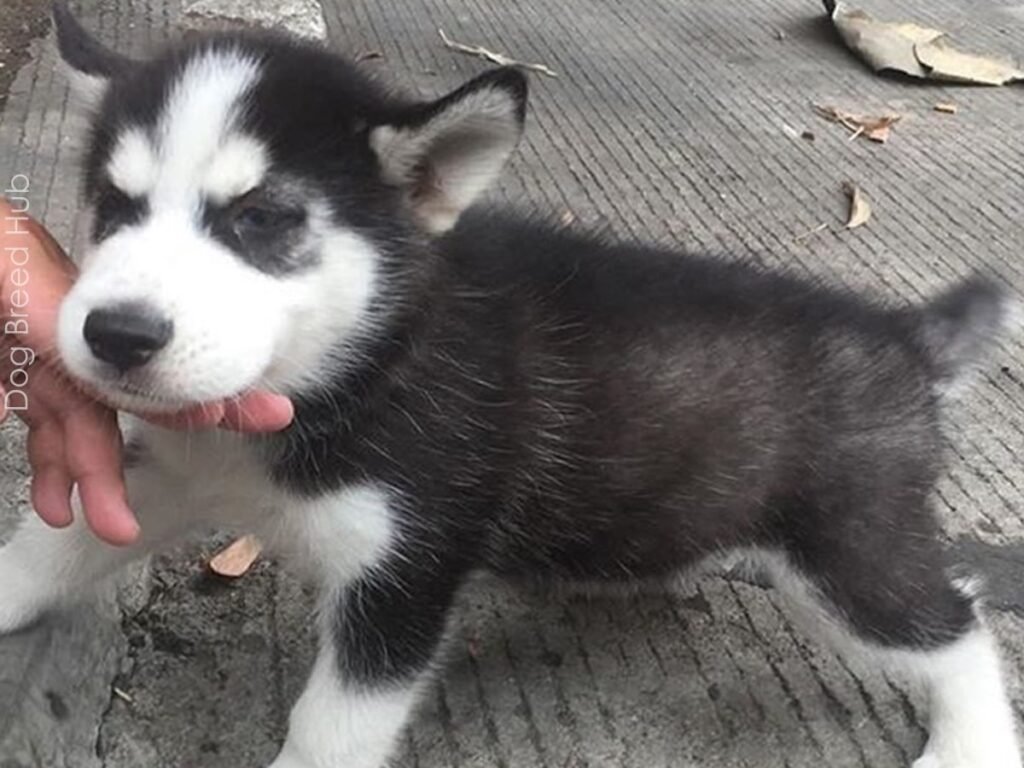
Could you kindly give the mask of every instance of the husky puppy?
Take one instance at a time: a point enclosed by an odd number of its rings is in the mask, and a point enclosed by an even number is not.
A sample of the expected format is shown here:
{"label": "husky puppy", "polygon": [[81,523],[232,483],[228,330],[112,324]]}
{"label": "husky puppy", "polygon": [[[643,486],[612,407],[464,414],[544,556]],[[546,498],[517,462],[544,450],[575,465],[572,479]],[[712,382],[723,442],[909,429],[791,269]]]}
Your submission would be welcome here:
{"label": "husky puppy", "polygon": [[170,48],[149,61],[130,61],[100,46],[59,3],[55,13],[61,53],[93,115],[84,184],[96,221],[79,280],[60,310],[59,352],[68,369],[116,403],[135,410],[168,410],[261,387],[290,394],[296,405],[296,423],[279,435],[181,434],[139,424],[131,431],[130,502],[143,519],[144,541],[126,550],[104,546],[80,526],[58,531],[28,519],[0,554],[0,629],[12,630],[148,552],[202,526],[231,525],[258,532],[294,558],[320,582],[320,652],[274,768],[379,768],[386,763],[441,654],[454,600],[471,575],[484,570],[512,579],[609,584],[670,581],[685,570],[736,551],[760,564],[781,590],[811,611],[812,625],[839,646],[919,678],[931,696],[931,736],[915,768],[1021,768],[1014,723],[995,646],[972,590],[947,558],[929,498],[942,466],[941,401],[1003,325],[1008,309],[1000,292],[982,279],[969,280],[919,308],[891,308],[798,278],[710,258],[614,242],[471,206],[498,174],[522,132],[527,88],[523,74],[511,68],[489,71],[436,101],[419,102],[384,91],[350,63],[320,49],[273,36],[214,35]]}

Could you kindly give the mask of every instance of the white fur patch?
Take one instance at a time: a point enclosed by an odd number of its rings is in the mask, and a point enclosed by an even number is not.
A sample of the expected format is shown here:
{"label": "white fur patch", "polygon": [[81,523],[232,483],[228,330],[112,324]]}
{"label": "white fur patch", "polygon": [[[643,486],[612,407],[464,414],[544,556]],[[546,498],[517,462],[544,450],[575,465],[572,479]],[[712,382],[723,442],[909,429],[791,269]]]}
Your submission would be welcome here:
{"label": "white fur patch", "polygon": [[[274,361],[260,380],[260,385],[277,390],[299,391],[317,387],[330,379],[328,372],[338,372],[353,362],[359,341],[373,329],[366,311],[376,290],[381,253],[368,239],[350,230],[337,228],[330,223],[326,210],[312,204],[309,211],[309,236],[322,258],[318,268],[290,279],[293,300],[287,310],[288,333],[280,338],[274,356]],[[335,355],[335,359],[325,358],[325,354]]]}
{"label": "white fur patch", "polygon": [[322,585],[324,606],[321,611],[320,651],[307,686],[292,711],[287,739],[272,768],[381,768],[395,748],[399,736],[416,701],[422,681],[375,690],[353,685],[339,674],[332,621],[339,590],[377,563],[394,545],[395,533],[389,494],[377,485],[360,485],[314,500],[286,504],[284,510],[270,522],[269,541],[302,568],[313,571]]}
{"label": "white fur patch", "polygon": [[1005,690],[1000,662],[994,639],[983,627],[945,648],[927,653],[897,652],[902,666],[924,682],[929,692],[930,704],[930,736],[924,753],[913,768],[1021,768],[1021,757],[1015,733],[1014,716]]}
{"label": "white fur patch", "polygon": [[156,184],[159,172],[159,162],[154,146],[142,128],[132,127],[121,133],[111,153],[107,166],[107,172],[112,183],[121,190],[132,197],[141,197],[151,192]]}
{"label": "white fur patch", "polygon": [[417,686],[408,686],[379,691],[354,689],[344,684],[336,669],[336,653],[326,642],[319,655],[306,688],[292,711],[287,738],[277,759],[271,764],[272,768],[382,768],[393,751],[417,698]]}
{"label": "white fur patch", "polygon": [[112,182],[125,193],[136,197],[149,196],[150,207],[155,211],[173,208],[196,211],[202,195],[208,195],[220,204],[259,185],[268,167],[268,155],[265,147],[254,138],[237,132],[236,125],[246,94],[258,77],[258,64],[240,52],[219,50],[205,52],[188,63],[174,84],[152,137],[136,127],[127,128],[118,138],[107,165],[107,170]]}
{"label": "white fur patch", "polygon": [[291,500],[284,504],[281,512],[269,521],[265,536],[271,545],[289,557],[301,568],[311,570],[329,590],[343,586],[355,578],[365,569],[374,565],[394,542],[394,528],[388,493],[376,485],[359,485],[310,500]]}
{"label": "white fur patch", "polygon": [[[73,374],[100,387],[111,401],[131,410],[174,410],[192,403],[225,398],[253,385],[271,362],[273,350],[285,331],[290,307],[300,301],[300,290],[242,263],[233,253],[198,230],[185,211],[173,209],[151,215],[143,224],[125,228],[104,241],[86,260],[81,276],[61,306],[58,325],[58,345],[63,360]],[[169,344],[150,363],[115,385],[108,382],[106,370],[91,354],[81,333],[90,310],[123,302],[142,302],[173,322],[174,332]]]}
{"label": "white fur patch", "polygon": [[[158,124],[157,143],[160,157],[159,178],[151,194],[150,205],[156,211],[170,207],[194,210],[211,171],[221,169],[237,172],[250,183],[255,170],[261,175],[266,166],[262,155],[251,151],[251,145],[233,133],[237,119],[243,108],[245,96],[258,77],[258,64],[239,51],[209,51],[190,60],[173,87]],[[230,157],[218,166],[218,155],[227,148]],[[231,185],[237,178],[217,179],[220,187]],[[241,168],[237,167],[239,158],[244,160]],[[257,164],[252,163],[255,153]]]}
{"label": "white fur patch", "polygon": [[228,139],[217,151],[201,182],[201,189],[214,203],[222,204],[251,190],[258,186],[265,174],[269,165],[266,149],[262,143],[252,137],[237,135]]}

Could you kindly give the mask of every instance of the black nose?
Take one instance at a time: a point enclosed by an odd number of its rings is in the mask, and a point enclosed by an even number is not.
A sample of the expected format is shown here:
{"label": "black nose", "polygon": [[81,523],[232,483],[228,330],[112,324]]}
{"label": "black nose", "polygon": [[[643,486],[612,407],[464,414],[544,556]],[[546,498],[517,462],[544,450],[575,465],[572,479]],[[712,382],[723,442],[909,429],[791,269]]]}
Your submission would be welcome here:
{"label": "black nose", "polygon": [[94,310],[87,315],[82,334],[95,357],[116,367],[122,372],[145,364],[160,350],[166,346],[173,334],[173,323],[145,305],[132,303]]}

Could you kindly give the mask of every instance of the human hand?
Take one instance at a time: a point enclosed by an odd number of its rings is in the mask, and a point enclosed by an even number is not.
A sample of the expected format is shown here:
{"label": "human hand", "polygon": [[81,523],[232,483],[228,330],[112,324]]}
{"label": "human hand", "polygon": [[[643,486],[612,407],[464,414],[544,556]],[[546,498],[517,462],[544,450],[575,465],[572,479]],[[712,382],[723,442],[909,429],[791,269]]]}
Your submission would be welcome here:
{"label": "human hand", "polygon": [[[95,535],[113,545],[127,545],[136,540],[141,530],[126,501],[122,461],[122,441],[114,411],[99,402],[64,373],[54,347],[59,303],[71,286],[77,272],[60,247],[42,226],[0,198],[0,422],[11,410],[28,425],[28,456],[32,474],[31,491],[32,505],[43,520],[56,528],[71,524],[70,490],[77,485],[85,517]],[[224,428],[248,432],[279,431],[293,419],[292,405],[286,397],[266,392],[252,392],[228,401],[204,404],[177,414],[139,415],[161,426],[179,429]]]}

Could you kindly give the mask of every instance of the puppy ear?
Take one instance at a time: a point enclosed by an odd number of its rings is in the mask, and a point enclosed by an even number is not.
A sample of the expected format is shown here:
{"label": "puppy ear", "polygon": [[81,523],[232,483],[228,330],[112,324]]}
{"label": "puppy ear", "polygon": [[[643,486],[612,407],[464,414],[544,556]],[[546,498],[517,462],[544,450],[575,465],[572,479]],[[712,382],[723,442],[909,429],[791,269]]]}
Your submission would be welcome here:
{"label": "puppy ear", "polygon": [[497,177],[522,134],[527,94],[526,76],[518,69],[506,67],[484,73],[441,99],[416,108],[395,122],[372,129],[369,142],[378,157],[385,180],[406,190],[417,216],[430,232],[441,233],[450,230],[461,214]]}
{"label": "puppy ear", "polygon": [[131,60],[109,50],[89,34],[73,15],[64,0],[56,0],[52,7],[59,52],[69,71],[71,90],[76,99],[89,108],[95,108],[102,99],[111,79],[126,71],[132,64]]}

